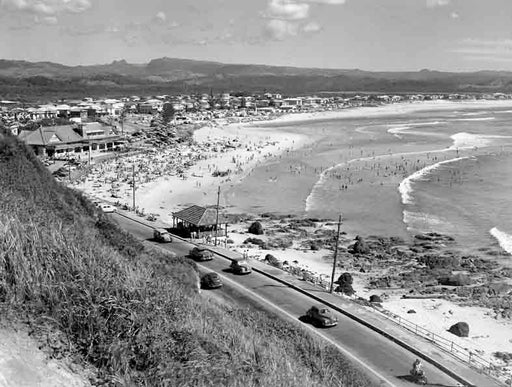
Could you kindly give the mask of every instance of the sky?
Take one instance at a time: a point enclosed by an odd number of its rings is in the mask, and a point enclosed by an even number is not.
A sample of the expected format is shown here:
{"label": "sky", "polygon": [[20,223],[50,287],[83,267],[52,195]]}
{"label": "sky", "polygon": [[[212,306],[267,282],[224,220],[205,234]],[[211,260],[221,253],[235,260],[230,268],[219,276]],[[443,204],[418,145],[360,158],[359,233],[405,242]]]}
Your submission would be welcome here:
{"label": "sky", "polygon": [[167,57],[209,60],[231,63],[264,64],[309,67],[396,71],[429,69],[445,71],[512,70],[512,0],[180,0],[0,0],[0,58],[34,61],[51,61],[69,65],[102,64],[123,59],[131,63],[145,63],[154,58]]}

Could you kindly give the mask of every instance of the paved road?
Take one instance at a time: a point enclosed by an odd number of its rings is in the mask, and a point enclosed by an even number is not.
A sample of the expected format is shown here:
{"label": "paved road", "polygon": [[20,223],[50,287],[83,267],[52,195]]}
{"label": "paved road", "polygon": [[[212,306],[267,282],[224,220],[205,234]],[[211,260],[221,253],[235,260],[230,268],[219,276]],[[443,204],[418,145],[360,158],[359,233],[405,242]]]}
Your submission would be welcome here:
{"label": "paved road", "polygon": [[[213,261],[205,262],[199,265],[203,270],[216,271],[223,277],[225,292],[233,299],[247,303],[256,304],[260,307],[278,314],[286,319],[294,322],[322,337],[326,341],[335,346],[356,364],[376,385],[385,386],[411,386],[415,385],[405,379],[414,360],[415,356],[403,348],[368,328],[339,313],[335,313],[339,322],[337,327],[326,329],[318,329],[299,321],[299,317],[303,315],[309,306],[315,303],[310,298],[255,272],[245,276],[236,276],[228,271],[229,261],[221,257],[216,257]],[[152,230],[147,227],[114,213],[113,217],[123,228],[142,240],[152,240]],[[425,370],[431,386],[445,387],[452,386],[461,386],[456,381],[429,364],[425,364]],[[192,246],[185,242],[177,240],[169,244],[159,244],[162,248],[174,252],[178,255],[186,255]]]}

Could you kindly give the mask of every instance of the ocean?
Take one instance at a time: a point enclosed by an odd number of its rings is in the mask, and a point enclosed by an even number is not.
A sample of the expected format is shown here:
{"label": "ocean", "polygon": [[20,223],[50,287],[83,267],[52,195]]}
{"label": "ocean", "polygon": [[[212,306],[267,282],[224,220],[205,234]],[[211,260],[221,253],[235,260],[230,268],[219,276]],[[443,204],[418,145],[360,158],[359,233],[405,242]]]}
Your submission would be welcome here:
{"label": "ocean", "polygon": [[282,123],[264,124],[280,130],[307,135],[310,141],[309,145],[299,150],[285,153],[278,158],[258,166],[239,184],[224,192],[224,200],[231,212],[263,213],[268,212],[335,220],[342,214],[344,230],[351,234],[395,236],[407,239],[420,232],[438,232],[454,237],[458,248],[472,254],[486,255],[507,263],[512,252],[512,111],[505,108],[463,109],[422,111],[395,115],[345,118],[297,123]]}

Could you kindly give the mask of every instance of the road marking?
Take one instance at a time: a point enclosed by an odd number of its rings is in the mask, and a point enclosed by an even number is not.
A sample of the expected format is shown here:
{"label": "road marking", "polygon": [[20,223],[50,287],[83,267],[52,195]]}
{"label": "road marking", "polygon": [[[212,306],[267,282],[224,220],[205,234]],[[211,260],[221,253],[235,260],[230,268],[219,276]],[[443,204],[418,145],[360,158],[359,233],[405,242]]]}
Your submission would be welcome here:
{"label": "road marking", "polygon": [[[336,342],[310,326],[305,324],[301,325],[306,328],[334,346],[341,352],[354,361],[361,365],[361,366],[386,383],[391,387],[399,387],[394,384],[385,377],[370,367],[360,359]],[[298,318],[256,293],[222,274],[217,273],[223,280],[228,282],[236,287],[243,289],[245,293],[251,294],[252,296],[269,305],[294,321]],[[212,271],[212,270],[198,263],[197,266],[202,268],[203,270]]]}

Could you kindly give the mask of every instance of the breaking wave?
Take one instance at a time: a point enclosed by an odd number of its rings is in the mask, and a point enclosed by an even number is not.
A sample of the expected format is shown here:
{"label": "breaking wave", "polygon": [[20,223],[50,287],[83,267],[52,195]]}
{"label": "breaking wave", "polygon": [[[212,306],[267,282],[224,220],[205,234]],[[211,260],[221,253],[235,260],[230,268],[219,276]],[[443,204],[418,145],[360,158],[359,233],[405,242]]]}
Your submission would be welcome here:
{"label": "breaking wave", "polygon": [[512,254],[512,235],[506,233],[502,231],[495,227],[494,226],[489,232],[498,242],[502,249],[506,251],[507,253]]}
{"label": "breaking wave", "polygon": [[477,147],[482,147],[492,145],[493,140],[498,139],[512,139],[512,136],[487,135],[473,134],[464,132],[460,132],[455,134],[449,137],[453,140],[453,145],[449,148],[450,150],[463,149],[469,149]]}
{"label": "breaking wave", "polygon": [[[433,126],[438,125],[444,123],[440,121],[432,121],[430,122],[419,122],[403,124],[387,125],[391,127],[386,131],[389,133],[399,138],[403,138],[399,135],[404,132],[414,128],[414,127],[429,126]],[[418,132],[411,132],[409,133],[418,134],[426,134],[428,133]]]}
{"label": "breaking wave", "polygon": [[450,121],[488,121],[495,120],[495,117],[479,117],[477,118],[459,118],[453,119]]}
{"label": "breaking wave", "polygon": [[404,204],[413,204],[413,200],[412,195],[413,190],[412,183],[416,181],[420,181],[424,179],[431,172],[443,165],[462,160],[470,158],[468,157],[460,157],[451,159],[439,162],[426,167],[422,169],[417,171],[406,178],[400,183],[399,187],[399,191],[401,195],[403,205]]}

